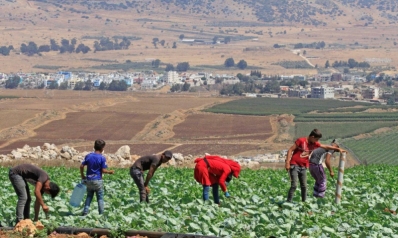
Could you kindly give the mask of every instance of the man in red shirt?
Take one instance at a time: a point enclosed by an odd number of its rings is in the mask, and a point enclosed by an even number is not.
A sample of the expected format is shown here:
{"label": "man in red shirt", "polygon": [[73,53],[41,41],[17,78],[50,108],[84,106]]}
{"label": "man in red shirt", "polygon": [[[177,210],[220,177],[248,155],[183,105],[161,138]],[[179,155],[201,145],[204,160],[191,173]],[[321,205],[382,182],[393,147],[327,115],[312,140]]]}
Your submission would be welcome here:
{"label": "man in red shirt", "polygon": [[308,137],[298,138],[295,142],[290,148],[287,153],[285,165],[286,170],[289,172],[291,182],[291,186],[288,193],[287,202],[291,202],[295,191],[297,187],[297,180],[299,180],[301,189],[301,197],[303,202],[305,202],[307,194],[307,181],[306,172],[309,165],[309,157],[313,150],[320,147],[329,150],[341,151],[341,149],[334,146],[324,145],[320,144],[318,141],[322,136],[321,132],[317,129],[313,129]]}
{"label": "man in red shirt", "polygon": [[209,194],[210,186],[212,186],[213,198],[215,203],[219,204],[218,186],[220,186],[226,197],[231,197],[228,191],[226,182],[228,182],[232,179],[232,175],[238,179],[240,171],[240,165],[236,162],[231,160],[225,159],[219,156],[215,155],[207,155],[203,158],[197,158],[195,161],[196,164],[194,172],[194,176],[196,181],[202,184],[203,188],[203,200],[209,200]]}

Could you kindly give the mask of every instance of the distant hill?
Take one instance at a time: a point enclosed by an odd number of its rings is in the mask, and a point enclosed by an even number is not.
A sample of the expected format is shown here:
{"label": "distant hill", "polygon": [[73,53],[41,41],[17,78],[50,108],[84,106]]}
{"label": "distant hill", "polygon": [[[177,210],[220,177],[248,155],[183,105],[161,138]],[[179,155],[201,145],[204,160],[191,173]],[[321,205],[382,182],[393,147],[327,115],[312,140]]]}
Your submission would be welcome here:
{"label": "distant hill", "polygon": [[[84,14],[94,13],[98,10],[115,11],[134,11],[131,13],[138,14],[145,12],[161,12],[164,14],[187,14],[199,16],[210,16],[222,19],[233,17],[237,17],[243,20],[256,20],[269,23],[280,24],[291,24],[297,23],[316,26],[321,25],[327,25],[330,19],[334,20],[340,17],[351,15],[362,15],[356,20],[361,21],[366,21],[367,24],[372,23],[373,19],[372,15],[377,15],[385,19],[394,24],[398,19],[398,1],[394,0],[385,0],[381,1],[369,0],[315,0],[311,1],[285,0],[155,0],[149,1],[121,0],[99,1],[56,0],[35,0],[31,2],[38,2],[72,12]],[[8,2],[13,2],[13,0],[8,0]],[[329,20],[325,19],[327,16]]]}
{"label": "distant hill", "polygon": [[[139,70],[148,68],[137,67],[158,58],[162,63],[160,68],[164,69],[167,64],[176,65],[181,62],[189,62],[193,71],[210,71],[239,72],[239,67],[224,67],[225,60],[232,56],[237,61],[244,59],[252,69],[259,69],[268,74],[314,74],[328,62],[345,61],[352,58],[360,62],[368,60],[374,62],[388,62],[387,67],[377,71],[389,70],[390,66],[395,67],[398,62],[398,37],[395,33],[398,21],[398,0],[187,0],[92,0],[88,1],[74,0],[0,0],[0,63],[2,72],[53,70],[102,70],[106,72],[116,70]],[[287,68],[281,67],[281,62],[289,61],[293,66],[301,63],[304,56],[310,58],[311,67]],[[315,45],[322,41],[325,47],[309,47],[300,54],[295,45]],[[374,66],[387,66],[384,63]]]}

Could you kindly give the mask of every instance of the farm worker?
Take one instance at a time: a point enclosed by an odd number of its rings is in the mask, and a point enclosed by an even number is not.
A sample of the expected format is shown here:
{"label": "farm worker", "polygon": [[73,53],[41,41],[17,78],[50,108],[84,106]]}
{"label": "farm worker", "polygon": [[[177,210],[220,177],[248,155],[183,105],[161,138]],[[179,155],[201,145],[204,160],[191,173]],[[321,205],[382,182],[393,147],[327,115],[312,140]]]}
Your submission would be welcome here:
{"label": "farm worker", "polygon": [[231,197],[227,189],[227,183],[231,181],[232,177],[233,176],[237,178],[239,177],[240,170],[240,166],[237,162],[227,159],[221,157],[216,155],[210,155],[206,154],[203,158],[197,158],[195,161],[194,177],[196,181],[202,184],[203,190],[202,196],[204,201],[209,200],[209,195],[210,185],[212,188],[213,198],[215,203],[218,204],[220,203],[219,198],[218,186],[220,186],[226,197]]}
{"label": "farm worker", "polygon": [[[162,153],[163,154],[157,155],[149,155],[141,157],[137,160],[133,164],[130,169],[130,175],[133,179],[139,190],[140,196],[140,202],[147,201],[145,202],[149,203],[149,196],[150,190],[148,185],[156,170],[164,163],[168,162],[173,156],[172,152],[167,150]],[[149,170],[146,177],[145,182],[144,181],[144,171],[146,171]]]}
{"label": "farm worker", "polygon": [[295,191],[297,187],[297,180],[299,180],[301,189],[301,198],[304,203],[307,195],[307,181],[306,172],[309,165],[309,159],[310,155],[315,149],[320,147],[329,150],[336,150],[340,151],[341,149],[333,146],[323,145],[318,142],[322,135],[318,128],[311,131],[308,137],[298,138],[295,142],[289,149],[286,156],[285,168],[289,174],[290,178],[291,186],[289,190],[287,198],[287,202],[291,202]]}
{"label": "farm worker", "polygon": [[59,186],[53,182],[50,181],[50,178],[47,172],[36,166],[31,164],[22,164],[9,169],[9,179],[18,197],[18,200],[16,210],[16,221],[17,223],[24,219],[30,219],[30,207],[31,199],[30,192],[28,184],[29,183],[35,186],[34,192],[36,199],[34,205],[34,221],[38,221],[40,206],[47,215],[49,208],[44,202],[42,194],[50,194],[52,198],[56,197],[60,190]]}
{"label": "farm worker", "polygon": [[[309,164],[309,170],[311,175],[315,180],[313,195],[315,197],[322,198],[325,196],[326,186],[326,178],[324,168],[322,164],[325,162],[327,168],[328,168],[330,176],[334,178],[334,174],[331,165],[330,160],[331,156],[336,150],[328,150],[321,147],[314,150],[310,157]],[[339,145],[333,140],[331,145],[335,147],[339,148]],[[344,150],[340,150],[341,153],[347,152]]]}
{"label": "farm worker", "polygon": [[[87,154],[84,159],[80,166],[80,172],[82,180],[86,180],[87,191],[87,195],[82,215],[84,216],[88,214],[91,203],[95,192],[97,198],[98,208],[99,214],[103,214],[104,210],[104,188],[102,174],[114,174],[114,170],[107,170],[108,167],[106,162],[106,158],[102,155],[106,142],[101,139],[97,139],[94,143],[94,152]],[[86,175],[84,175],[84,167],[87,166]]]}

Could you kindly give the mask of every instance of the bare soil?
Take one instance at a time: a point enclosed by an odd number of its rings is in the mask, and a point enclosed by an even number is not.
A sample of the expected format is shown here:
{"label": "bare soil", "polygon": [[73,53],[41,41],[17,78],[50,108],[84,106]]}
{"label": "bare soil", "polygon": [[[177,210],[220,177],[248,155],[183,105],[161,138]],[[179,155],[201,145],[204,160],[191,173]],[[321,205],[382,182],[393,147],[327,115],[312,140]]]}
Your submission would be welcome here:
{"label": "bare soil", "polygon": [[[92,151],[94,139],[102,138],[107,142],[106,153],[113,153],[123,145],[130,145],[131,155],[140,156],[150,154],[160,153],[167,149],[184,155],[201,156],[205,153],[221,154],[225,156],[242,155],[247,156],[268,153],[276,153],[290,147],[294,140],[292,130],[294,128],[293,117],[289,115],[272,116],[268,117],[244,116],[239,116],[205,113],[201,110],[216,104],[236,99],[215,97],[209,94],[195,95],[190,94],[144,93],[133,94],[129,92],[102,94],[102,92],[82,92],[77,96],[75,91],[63,91],[56,93],[51,97],[42,97],[43,90],[5,90],[7,95],[24,96],[28,94],[30,98],[0,100],[0,118],[12,117],[11,108],[24,119],[17,120],[12,124],[0,124],[0,154],[6,154],[17,148],[22,148],[26,143],[30,146],[40,146],[46,143],[53,143],[59,147],[66,145],[74,147],[79,151]],[[27,109],[38,113],[23,113]]]}

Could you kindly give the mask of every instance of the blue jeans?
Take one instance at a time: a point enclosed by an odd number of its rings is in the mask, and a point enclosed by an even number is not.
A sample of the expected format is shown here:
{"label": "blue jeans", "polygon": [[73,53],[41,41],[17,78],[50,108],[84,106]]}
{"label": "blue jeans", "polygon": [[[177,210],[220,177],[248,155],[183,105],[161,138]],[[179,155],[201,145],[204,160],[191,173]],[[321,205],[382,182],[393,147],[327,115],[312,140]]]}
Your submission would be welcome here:
{"label": "blue jeans", "polygon": [[94,196],[94,192],[96,195],[98,204],[98,208],[99,214],[103,214],[104,210],[104,191],[103,180],[89,180],[86,182],[87,190],[87,196],[85,202],[83,213],[83,215],[87,215],[89,211],[90,205]]}
{"label": "blue jeans", "polygon": [[30,208],[31,198],[29,188],[29,186],[26,181],[23,177],[19,175],[14,173],[10,170],[9,173],[9,179],[18,197],[18,200],[16,210],[16,221],[17,223],[22,220],[31,218],[30,217]]}
{"label": "blue jeans", "polygon": [[[217,183],[212,185],[212,191],[213,195],[214,203],[218,204],[220,203],[219,198],[219,184]],[[209,200],[209,192],[210,186],[203,185],[203,192],[202,197],[203,195],[203,200],[205,201]]]}

